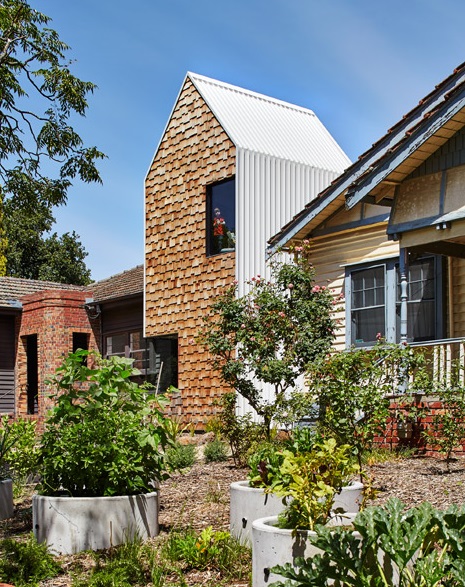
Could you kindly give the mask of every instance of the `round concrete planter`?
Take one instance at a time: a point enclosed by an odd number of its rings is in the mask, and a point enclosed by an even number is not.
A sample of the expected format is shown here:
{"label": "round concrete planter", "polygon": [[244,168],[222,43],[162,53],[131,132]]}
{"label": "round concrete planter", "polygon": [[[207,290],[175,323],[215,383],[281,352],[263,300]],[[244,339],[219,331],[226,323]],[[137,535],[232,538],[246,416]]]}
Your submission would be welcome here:
{"label": "round concrete planter", "polygon": [[12,517],[14,512],[13,493],[13,485],[11,479],[6,479],[1,481],[0,482],[0,520],[3,520]]}
{"label": "round concrete planter", "polygon": [[[293,562],[298,557],[308,558],[321,551],[311,544],[307,539],[311,535],[317,535],[311,531],[299,531],[296,536],[292,536],[292,530],[277,528],[277,515],[256,520],[252,524],[252,587],[266,587],[275,581],[283,580],[282,576],[273,573],[269,570],[275,566]],[[355,513],[335,517],[331,522],[331,525],[350,525],[355,517]]]}
{"label": "round concrete planter", "polygon": [[334,503],[332,508],[334,511],[338,510],[343,512],[358,513],[360,509],[360,505],[362,501],[364,487],[362,483],[358,481],[351,481],[348,485],[343,487],[340,492],[335,495]]}
{"label": "round concrete planter", "polygon": [[[266,494],[263,488],[254,488],[250,486],[248,481],[241,481],[230,484],[230,532],[234,536],[247,544],[251,543],[252,522],[257,519],[279,515],[283,510],[284,506],[281,498],[273,494]],[[358,513],[363,495],[363,483],[353,481],[342,489],[335,497],[333,509],[345,512]]]}
{"label": "round concrete planter", "polygon": [[131,496],[93,497],[54,497],[33,495],[33,526],[34,534],[38,542],[45,542],[51,551],[60,554],[72,554],[85,550],[99,550],[123,543],[137,535],[143,539],[158,535],[158,492]]}
{"label": "round concrete planter", "polygon": [[251,544],[252,521],[269,516],[276,516],[283,511],[284,507],[282,499],[272,494],[266,494],[263,488],[256,488],[250,487],[249,482],[245,480],[230,484],[230,530],[231,534],[246,544]]}

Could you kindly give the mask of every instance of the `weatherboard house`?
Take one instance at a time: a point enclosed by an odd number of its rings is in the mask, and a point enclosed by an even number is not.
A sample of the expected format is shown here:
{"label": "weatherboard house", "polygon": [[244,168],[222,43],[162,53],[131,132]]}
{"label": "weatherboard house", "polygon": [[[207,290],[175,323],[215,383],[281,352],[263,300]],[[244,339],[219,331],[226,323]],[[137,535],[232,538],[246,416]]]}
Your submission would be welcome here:
{"label": "weatherboard house", "polygon": [[210,368],[207,353],[196,342],[202,320],[215,296],[226,286],[237,280],[240,294],[244,291],[244,283],[254,275],[267,275],[265,259],[267,240],[338,176],[351,162],[312,111],[193,73],[187,73],[146,176],[145,199],[145,336],[153,341],[155,355],[165,379],[179,389],[181,400],[181,414],[202,425],[213,412],[213,400],[222,391],[220,383]]}
{"label": "weatherboard house", "polygon": [[404,342],[416,347],[423,347],[433,358],[433,366],[438,377],[446,375],[454,358],[465,364],[465,63],[423,99],[328,187],[304,207],[269,240],[269,252],[309,238],[312,243],[311,258],[316,268],[319,280],[343,295],[345,302],[338,317],[342,324],[336,344],[338,348],[372,346],[380,336],[391,342]]}

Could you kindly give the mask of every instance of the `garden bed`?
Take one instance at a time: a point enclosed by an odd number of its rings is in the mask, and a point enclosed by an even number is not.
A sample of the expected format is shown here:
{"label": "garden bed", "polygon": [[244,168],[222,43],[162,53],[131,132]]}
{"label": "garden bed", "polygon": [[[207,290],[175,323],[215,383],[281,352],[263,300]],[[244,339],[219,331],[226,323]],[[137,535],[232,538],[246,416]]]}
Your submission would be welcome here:
{"label": "garden bed", "polygon": [[[227,530],[229,525],[229,484],[245,478],[246,471],[235,468],[229,460],[225,463],[196,464],[189,472],[175,474],[167,481],[162,483],[161,491],[160,530],[160,537],[152,540],[155,545],[166,537],[169,532],[191,526],[198,532],[211,525],[214,530]],[[370,468],[378,494],[373,503],[385,503],[389,497],[396,496],[412,507],[422,501],[429,501],[438,508],[443,508],[453,503],[460,504],[465,503],[465,459],[461,457],[452,463],[451,473],[447,473],[444,463],[438,459],[415,457],[376,464]],[[29,498],[17,504],[15,517],[0,523],[0,537],[13,536],[24,538],[32,531],[32,518]],[[69,587],[71,583],[71,574],[78,564],[80,568],[94,565],[96,560],[91,556],[84,553],[76,556],[59,557],[65,569],[65,574],[41,583],[41,587]],[[247,580],[220,583],[220,579],[210,568],[204,571],[186,570],[186,585],[193,586],[222,584],[224,587],[247,586]],[[172,584],[176,584],[177,579],[173,578]]]}

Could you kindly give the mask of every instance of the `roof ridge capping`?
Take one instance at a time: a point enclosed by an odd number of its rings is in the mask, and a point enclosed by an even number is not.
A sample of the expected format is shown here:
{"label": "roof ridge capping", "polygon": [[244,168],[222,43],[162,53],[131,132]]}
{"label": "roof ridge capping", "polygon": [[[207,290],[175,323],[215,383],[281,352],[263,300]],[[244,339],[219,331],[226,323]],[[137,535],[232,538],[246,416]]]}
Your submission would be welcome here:
{"label": "roof ridge capping", "polygon": [[187,76],[195,83],[196,80],[215,86],[221,87],[236,93],[243,94],[262,101],[272,103],[293,110],[299,111],[305,114],[316,117],[315,113],[312,109],[297,105],[293,103],[264,94],[247,89],[241,86],[238,86],[212,78],[203,75],[188,71]]}

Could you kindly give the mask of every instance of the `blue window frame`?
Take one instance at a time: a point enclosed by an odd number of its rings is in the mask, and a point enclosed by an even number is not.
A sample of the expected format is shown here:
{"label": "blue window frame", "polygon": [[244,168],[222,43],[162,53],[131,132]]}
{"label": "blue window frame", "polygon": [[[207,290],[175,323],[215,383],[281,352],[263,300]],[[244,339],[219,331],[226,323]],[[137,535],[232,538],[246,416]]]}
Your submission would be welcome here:
{"label": "blue window frame", "polygon": [[[346,346],[369,346],[375,344],[380,336],[388,342],[398,342],[400,337],[400,306],[399,263],[397,258],[378,262],[370,265],[366,264],[352,267],[346,269]],[[442,278],[442,257],[430,256],[410,262],[409,267],[408,296],[408,341],[417,342],[439,339],[443,337]]]}

